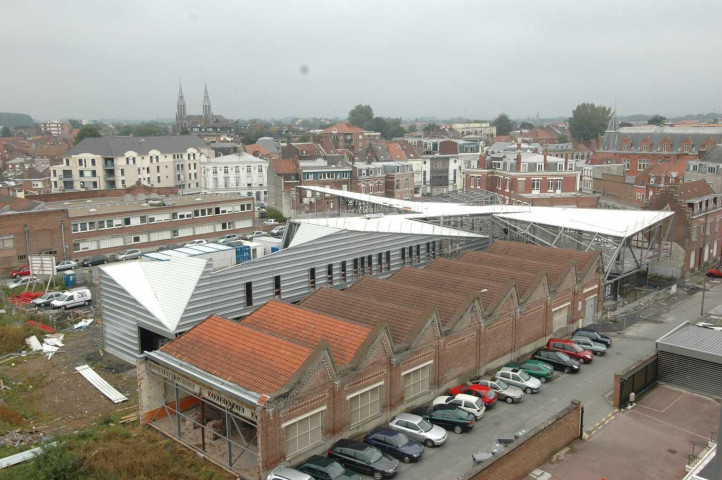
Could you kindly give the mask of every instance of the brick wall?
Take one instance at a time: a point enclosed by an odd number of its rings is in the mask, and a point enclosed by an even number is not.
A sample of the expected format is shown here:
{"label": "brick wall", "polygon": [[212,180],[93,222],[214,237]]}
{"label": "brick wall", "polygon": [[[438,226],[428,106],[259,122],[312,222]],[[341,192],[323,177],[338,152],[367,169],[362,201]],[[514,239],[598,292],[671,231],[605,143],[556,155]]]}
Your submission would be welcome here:
{"label": "brick wall", "polygon": [[68,257],[71,257],[70,226],[67,210],[46,210],[35,212],[28,212],[0,215],[0,236],[10,235],[14,236],[14,247],[0,249],[0,271],[3,275],[8,274],[10,270],[28,264],[25,232],[24,228],[27,224],[30,254],[54,250],[56,251],[56,260],[63,260],[63,235],[61,229],[61,221],[65,231],[65,238],[68,249]]}
{"label": "brick wall", "polygon": [[579,436],[581,425],[581,417],[582,403],[573,399],[570,405],[514,443],[500,454],[470,470],[465,474],[459,477],[460,480],[522,480],[527,474],[546,462],[552,455],[563,448]]}

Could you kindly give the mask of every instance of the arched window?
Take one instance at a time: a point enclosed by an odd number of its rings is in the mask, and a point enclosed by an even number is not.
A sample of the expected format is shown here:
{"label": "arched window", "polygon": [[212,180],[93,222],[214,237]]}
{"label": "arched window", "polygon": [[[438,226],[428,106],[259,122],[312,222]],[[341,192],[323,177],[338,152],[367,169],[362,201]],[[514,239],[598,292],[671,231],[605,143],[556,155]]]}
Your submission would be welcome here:
{"label": "arched window", "polygon": [[374,193],[374,185],[375,184],[371,183],[369,185],[369,193],[372,194]]}
{"label": "arched window", "polygon": [[366,184],[362,184],[361,187],[361,193],[364,194],[366,193]]}
{"label": "arched window", "polygon": [[400,189],[400,180],[398,179],[396,179],[395,184],[395,189],[398,190]]}
{"label": "arched window", "polygon": [[409,188],[409,180],[407,177],[404,182],[404,188],[407,189]]}
{"label": "arched window", "polygon": [[377,181],[377,192],[380,193],[382,192],[382,183],[381,181]]}

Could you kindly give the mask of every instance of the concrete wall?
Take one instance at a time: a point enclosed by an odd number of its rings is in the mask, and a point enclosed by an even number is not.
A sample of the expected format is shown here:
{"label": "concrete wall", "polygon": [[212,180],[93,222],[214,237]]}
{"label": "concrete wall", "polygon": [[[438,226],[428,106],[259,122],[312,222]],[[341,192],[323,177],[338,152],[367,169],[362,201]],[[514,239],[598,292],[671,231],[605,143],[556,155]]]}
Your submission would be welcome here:
{"label": "concrete wall", "polygon": [[520,480],[526,477],[528,473],[544,463],[554,454],[578,437],[581,429],[581,418],[582,404],[576,400],[572,400],[571,405],[567,407],[514,443],[500,454],[474,468],[459,478],[463,480]]}

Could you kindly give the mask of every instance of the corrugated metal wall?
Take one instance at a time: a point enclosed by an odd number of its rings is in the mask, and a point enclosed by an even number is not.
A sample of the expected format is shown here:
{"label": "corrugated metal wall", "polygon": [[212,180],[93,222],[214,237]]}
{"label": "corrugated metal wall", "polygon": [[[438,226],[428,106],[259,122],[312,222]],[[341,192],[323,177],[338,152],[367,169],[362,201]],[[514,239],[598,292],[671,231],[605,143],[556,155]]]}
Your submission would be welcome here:
{"label": "corrugated metal wall", "polygon": [[658,354],[658,362],[657,381],[689,389],[717,397],[722,397],[722,365],[660,350]]}
{"label": "corrugated metal wall", "polygon": [[[374,233],[347,231],[342,231],[289,249],[285,249],[265,257],[214,272],[207,268],[202,275],[178,325],[177,332],[186,331],[213,313],[230,318],[238,318],[249,314],[274,297],[274,276],[281,275],[281,300],[289,302],[300,301],[312,292],[309,280],[309,270],[315,267],[316,287],[327,286],[327,265],[333,264],[334,288],[346,288],[357,280],[354,276],[354,260],[372,255],[373,276],[386,276],[402,267],[401,248],[405,249],[406,264],[423,265],[427,260],[427,242],[436,242],[436,253],[437,257],[450,242],[437,236]],[[134,362],[139,353],[138,324],[161,334],[164,328],[148,328],[158,322],[123,289],[104,273],[101,280],[105,329],[105,346],[108,351],[128,361]],[[252,283],[253,302],[251,306],[246,305],[246,282]],[[347,282],[341,281],[341,263],[344,259],[347,263]],[[378,271],[378,253],[383,255],[383,274]],[[390,254],[390,272],[386,267],[386,251]],[[482,246],[477,239],[472,239],[475,249]],[[420,248],[420,262],[417,261],[416,246]],[[409,258],[408,249],[413,246],[413,255]]]}

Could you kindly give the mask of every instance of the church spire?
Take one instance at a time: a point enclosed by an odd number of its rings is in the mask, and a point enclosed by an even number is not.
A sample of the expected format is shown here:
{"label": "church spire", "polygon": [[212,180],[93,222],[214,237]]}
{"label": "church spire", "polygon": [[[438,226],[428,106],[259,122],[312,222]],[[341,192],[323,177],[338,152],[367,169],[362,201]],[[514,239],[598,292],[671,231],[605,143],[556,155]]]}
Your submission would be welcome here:
{"label": "church spire", "polygon": [[211,104],[208,93],[207,83],[205,83],[203,103],[203,118],[204,122],[210,121],[212,116],[212,111]]}
{"label": "church spire", "polygon": [[182,86],[179,78],[179,90],[177,102],[176,123],[176,128],[178,132],[182,132],[185,127],[186,107],[186,103],[183,95]]}
{"label": "church spire", "polygon": [[606,131],[609,132],[618,132],[619,127],[618,124],[618,120],[616,114],[616,103],[615,101],[615,106],[610,118]]}

